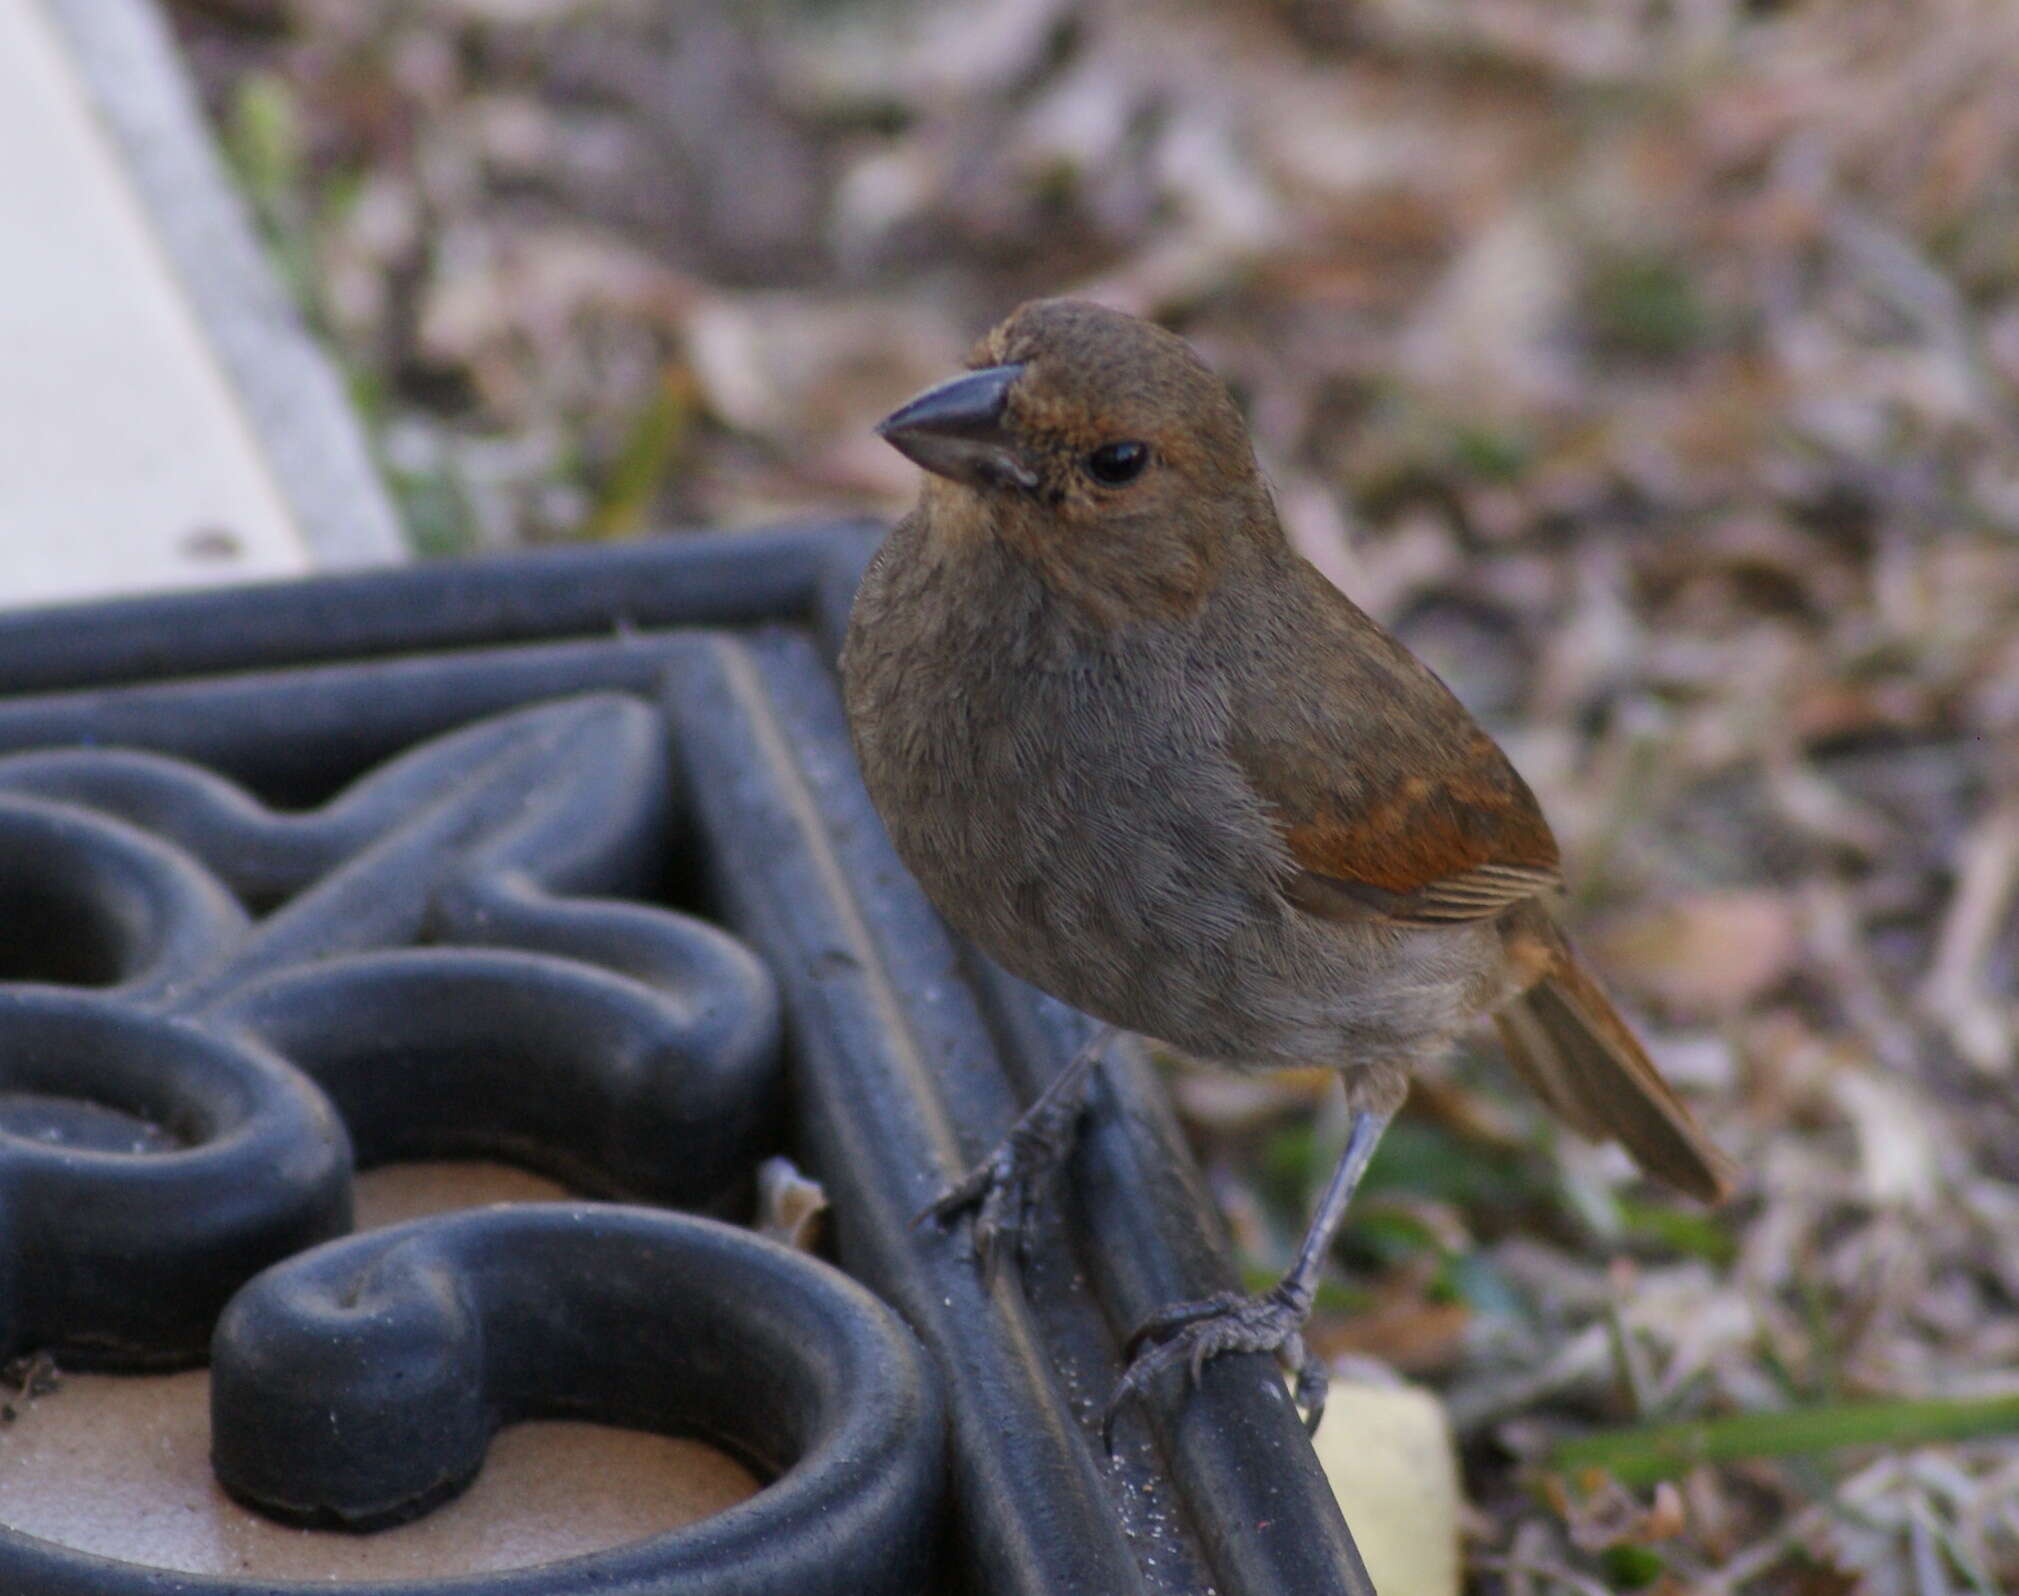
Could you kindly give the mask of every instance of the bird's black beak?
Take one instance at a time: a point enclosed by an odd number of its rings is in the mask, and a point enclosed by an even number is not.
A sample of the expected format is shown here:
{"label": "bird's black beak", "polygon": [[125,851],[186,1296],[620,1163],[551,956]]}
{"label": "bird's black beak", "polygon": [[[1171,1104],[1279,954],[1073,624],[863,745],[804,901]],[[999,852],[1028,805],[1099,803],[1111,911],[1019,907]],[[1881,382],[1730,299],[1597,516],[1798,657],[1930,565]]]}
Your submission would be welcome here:
{"label": "bird's black beak", "polygon": [[925,391],[884,419],[875,429],[887,442],[928,471],[974,486],[1011,485],[1027,489],[1036,485],[1037,476],[1021,454],[1003,416],[1009,390],[1025,368],[1015,363],[971,371]]}

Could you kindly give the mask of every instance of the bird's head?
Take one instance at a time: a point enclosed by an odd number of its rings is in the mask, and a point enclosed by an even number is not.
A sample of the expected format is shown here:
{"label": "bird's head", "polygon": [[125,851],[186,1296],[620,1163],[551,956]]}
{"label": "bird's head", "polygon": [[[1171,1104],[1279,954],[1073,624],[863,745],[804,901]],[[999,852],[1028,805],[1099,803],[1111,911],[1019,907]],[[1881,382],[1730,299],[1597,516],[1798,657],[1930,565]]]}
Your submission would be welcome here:
{"label": "bird's head", "polygon": [[981,339],[971,352],[966,372],[917,396],[878,425],[879,435],[928,471],[925,509],[957,532],[996,536],[1030,558],[1054,585],[1083,589],[1083,596],[1183,607],[1203,594],[1229,537],[1276,526],[1240,412],[1225,385],[1180,338],[1148,322],[1092,303],[1054,298],[1027,303]]}

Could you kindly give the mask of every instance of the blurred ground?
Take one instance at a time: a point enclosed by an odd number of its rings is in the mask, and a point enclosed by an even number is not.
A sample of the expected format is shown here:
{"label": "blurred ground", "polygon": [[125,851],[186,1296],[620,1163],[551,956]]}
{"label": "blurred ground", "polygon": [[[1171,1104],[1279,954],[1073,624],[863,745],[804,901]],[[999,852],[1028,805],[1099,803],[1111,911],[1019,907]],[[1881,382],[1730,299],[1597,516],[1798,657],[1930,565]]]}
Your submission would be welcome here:
{"label": "blurred ground", "polygon": [[[2019,1442],[1913,1445],[1917,1426],[1843,1405],[1878,1396],[2008,1397],[2019,1388],[2019,1058],[2019,11],[1992,0],[1738,5],[1727,0],[1141,0],[1141,4],[486,0],[178,0],[175,18],[278,256],[348,371],[420,545],[434,551],[905,504],[914,476],[867,428],[1025,295],[1086,292],[1173,324],[1237,384],[1294,535],[1308,555],[1434,664],[1507,743],[1563,836],[1578,929],[1668,1067],[1751,1174],[1739,1202],[1708,1217],[1649,1193],[1618,1159],[1553,1136],[1484,1044],[1416,1094],[1344,1243],[1320,1341],[1387,1360],[1442,1394],[1464,1446],[1476,1589],[1831,1593],[2019,1590]],[[1330,1130],[1315,1087],[1182,1077],[1179,1091],[1257,1277],[1281,1266]],[[1731,1463],[1633,1492],[1586,1476],[1537,1488],[1538,1466],[1564,1437],[1666,1418],[1818,1408],[1880,1445]]]}

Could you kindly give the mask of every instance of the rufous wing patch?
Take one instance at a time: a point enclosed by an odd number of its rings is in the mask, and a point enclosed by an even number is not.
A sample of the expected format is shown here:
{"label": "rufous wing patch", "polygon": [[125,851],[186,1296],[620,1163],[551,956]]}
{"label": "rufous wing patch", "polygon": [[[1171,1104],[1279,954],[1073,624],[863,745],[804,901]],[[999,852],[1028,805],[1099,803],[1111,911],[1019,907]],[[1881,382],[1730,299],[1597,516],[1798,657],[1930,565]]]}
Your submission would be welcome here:
{"label": "rufous wing patch", "polygon": [[1554,891],[1561,885],[1556,843],[1530,791],[1491,741],[1478,732],[1458,770],[1439,777],[1412,775],[1387,796],[1361,804],[1350,814],[1335,794],[1273,792],[1249,770],[1250,780],[1284,820],[1284,840],[1302,875],[1289,887],[1292,900],[1310,912],[1375,913],[1386,918],[1423,924],[1491,918],[1519,902]]}

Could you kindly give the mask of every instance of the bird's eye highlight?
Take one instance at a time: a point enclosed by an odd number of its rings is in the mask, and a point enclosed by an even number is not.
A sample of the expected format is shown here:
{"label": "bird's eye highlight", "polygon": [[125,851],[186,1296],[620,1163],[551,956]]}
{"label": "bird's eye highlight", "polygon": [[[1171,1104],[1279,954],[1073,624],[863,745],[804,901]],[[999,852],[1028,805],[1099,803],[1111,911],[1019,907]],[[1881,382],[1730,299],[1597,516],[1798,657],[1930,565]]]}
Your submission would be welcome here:
{"label": "bird's eye highlight", "polygon": [[1085,459],[1085,470],[1098,482],[1107,486],[1119,486],[1136,478],[1148,463],[1150,452],[1146,444],[1134,440],[1107,444],[1094,450]]}

